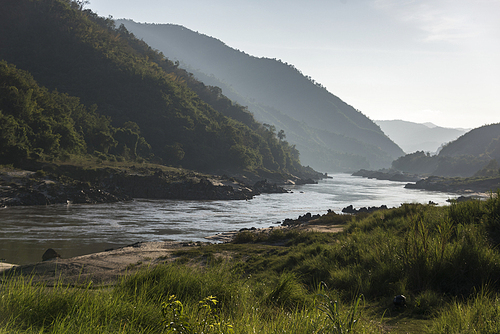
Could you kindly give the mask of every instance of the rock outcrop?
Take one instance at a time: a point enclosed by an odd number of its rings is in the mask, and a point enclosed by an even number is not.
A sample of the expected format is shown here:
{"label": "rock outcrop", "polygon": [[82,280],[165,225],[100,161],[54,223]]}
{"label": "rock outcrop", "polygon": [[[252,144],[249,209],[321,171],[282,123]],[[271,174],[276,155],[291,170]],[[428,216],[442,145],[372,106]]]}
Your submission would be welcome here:
{"label": "rock outcrop", "polygon": [[387,169],[375,171],[366,170],[362,169],[352,174],[352,176],[359,176],[371,179],[386,180],[392,181],[407,182],[416,182],[424,178],[415,174],[410,174],[391,169]]}
{"label": "rock outcrop", "polygon": [[311,213],[307,213],[302,216],[300,216],[296,219],[292,219],[288,218],[284,220],[281,224],[283,226],[296,226],[301,225],[307,223],[312,220],[320,218],[320,214],[312,215]]}
{"label": "rock outcrop", "polygon": [[363,207],[359,209],[356,209],[352,206],[354,205],[349,205],[349,206],[342,209],[342,212],[345,213],[352,214],[367,213],[371,213],[380,210],[387,209],[389,208],[385,205],[381,205],[380,207]]}
{"label": "rock outcrop", "polygon": [[47,261],[62,257],[54,250],[55,249],[50,248],[46,250],[42,256],[42,261]]}
{"label": "rock outcrop", "polygon": [[500,177],[480,178],[450,178],[435,176],[431,176],[415,183],[409,183],[405,185],[405,188],[412,189],[421,189],[433,191],[448,192],[465,194],[468,193],[484,193],[500,189]]}
{"label": "rock outcrop", "polygon": [[254,184],[253,189],[257,194],[266,193],[286,193],[289,191],[278,185],[275,183],[271,183],[266,180],[268,179],[264,180],[258,181]]}
{"label": "rock outcrop", "polygon": [[17,170],[13,171],[0,171],[0,206],[13,206],[63,204],[86,204],[107,203],[130,200],[134,198],[196,200],[248,200],[261,193],[285,193],[289,191],[275,183],[271,183],[266,180],[258,181],[252,186],[226,176],[213,176],[186,171],[182,173],[176,172],[166,172],[160,169],[135,168],[125,171],[108,168],[85,170],[72,167],[65,167],[53,174]]}

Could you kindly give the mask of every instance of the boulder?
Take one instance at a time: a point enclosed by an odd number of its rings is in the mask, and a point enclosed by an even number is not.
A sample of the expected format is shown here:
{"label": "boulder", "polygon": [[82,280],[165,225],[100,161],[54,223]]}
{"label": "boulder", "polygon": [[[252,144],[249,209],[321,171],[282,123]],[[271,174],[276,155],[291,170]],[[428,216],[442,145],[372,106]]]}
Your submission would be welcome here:
{"label": "boulder", "polygon": [[54,249],[50,248],[45,251],[45,252],[42,256],[42,260],[45,261],[56,259],[61,257]]}
{"label": "boulder", "polygon": [[255,192],[259,194],[264,193],[285,193],[289,192],[289,191],[279,186],[275,183],[271,183],[267,181],[267,179],[259,181],[258,181],[254,184],[253,189]]}
{"label": "boulder", "polygon": [[359,209],[355,209],[352,204],[342,209],[343,214],[344,213],[351,214],[366,213],[370,213],[374,212],[378,210],[385,210],[389,208],[385,205],[381,205],[380,207],[363,207]]}
{"label": "boulder", "polygon": [[394,297],[393,302],[394,306],[397,308],[401,308],[406,307],[406,297],[403,295],[398,295]]}

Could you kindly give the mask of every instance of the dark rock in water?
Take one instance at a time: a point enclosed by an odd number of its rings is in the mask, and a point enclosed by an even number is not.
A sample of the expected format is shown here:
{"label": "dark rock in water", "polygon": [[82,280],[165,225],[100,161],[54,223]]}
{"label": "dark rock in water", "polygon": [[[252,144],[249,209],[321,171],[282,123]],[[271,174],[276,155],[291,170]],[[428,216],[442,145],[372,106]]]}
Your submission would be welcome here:
{"label": "dark rock in water", "polygon": [[416,174],[410,174],[396,170],[390,169],[386,169],[375,171],[373,171],[362,169],[352,174],[352,176],[359,176],[371,179],[386,180],[404,182],[416,182],[422,180],[422,177]]}
{"label": "dark rock in water", "polygon": [[310,178],[306,178],[308,179],[299,179],[295,181],[296,186],[297,185],[314,184],[318,184],[318,182]]}
{"label": "dark rock in water", "polygon": [[394,297],[393,302],[394,306],[397,308],[406,307],[406,297],[403,295],[398,295]]}
{"label": "dark rock in water", "polygon": [[303,222],[307,222],[311,220],[317,219],[321,216],[319,214],[313,215],[309,212],[302,216],[299,216],[297,219],[297,220]]}
{"label": "dark rock in water", "polygon": [[266,180],[260,180],[262,181],[258,181],[254,184],[253,189],[256,193],[260,194],[261,193],[286,193],[289,191],[279,186],[275,183],[271,183]]}
{"label": "dark rock in water", "polygon": [[455,202],[459,203],[473,200],[477,200],[481,198],[477,196],[460,196],[455,199],[447,199],[446,201],[450,203]]}
{"label": "dark rock in water", "polygon": [[378,210],[385,210],[389,208],[385,205],[381,205],[380,207],[363,207],[359,209],[355,209],[352,204],[342,209],[342,212],[345,213],[351,214],[366,213],[370,213],[374,212]]}
{"label": "dark rock in water", "polygon": [[343,214],[344,213],[348,213],[352,214],[356,213],[356,209],[354,209],[353,205],[350,205],[342,209]]}
{"label": "dark rock in water", "polygon": [[285,219],[282,223],[282,226],[298,226],[308,222],[312,220],[320,218],[320,216],[319,214],[313,215],[311,213],[307,213],[302,216],[300,216],[295,220],[289,218]]}
{"label": "dark rock in water", "polygon": [[433,191],[463,193],[485,193],[490,191],[494,191],[500,187],[500,177],[492,178],[456,178],[450,177],[430,176],[415,183],[409,183],[405,185],[405,188],[412,189],[421,189]]}
{"label": "dark rock in water", "polygon": [[42,260],[45,261],[52,260],[56,258],[60,258],[61,257],[54,249],[50,248],[45,251],[45,252],[42,256]]}

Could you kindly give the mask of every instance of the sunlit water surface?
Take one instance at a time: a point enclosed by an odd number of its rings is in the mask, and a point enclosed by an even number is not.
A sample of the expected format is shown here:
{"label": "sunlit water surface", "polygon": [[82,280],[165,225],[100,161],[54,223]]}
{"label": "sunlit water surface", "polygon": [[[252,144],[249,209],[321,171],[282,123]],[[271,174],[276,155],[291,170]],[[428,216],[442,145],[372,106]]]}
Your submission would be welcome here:
{"label": "sunlit water surface", "polygon": [[426,203],[432,201],[445,206],[447,199],[457,197],[453,194],[405,189],[403,182],[374,180],[342,174],[330,174],[332,178],[319,181],[319,184],[288,187],[293,193],[283,194],[264,194],[247,201],[192,201],[170,200],[144,200],[140,199],[128,202],[92,205],[61,205],[26,207],[11,207],[0,210],[0,258],[7,262],[21,264],[39,262],[43,253],[47,248],[55,248],[64,258],[96,252],[141,241],[160,241],[164,240],[187,241],[207,241],[203,238],[217,233],[253,227],[269,227],[288,218],[295,218],[308,212],[315,214],[324,214],[329,209],[339,212],[351,203],[355,208],[385,205],[389,207],[397,207],[404,203]]}

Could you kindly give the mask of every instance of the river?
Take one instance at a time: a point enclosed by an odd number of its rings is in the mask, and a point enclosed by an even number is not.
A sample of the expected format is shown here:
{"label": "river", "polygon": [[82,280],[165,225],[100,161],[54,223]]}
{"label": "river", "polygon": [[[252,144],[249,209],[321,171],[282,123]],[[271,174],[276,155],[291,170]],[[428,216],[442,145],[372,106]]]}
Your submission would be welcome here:
{"label": "river", "polygon": [[321,180],[318,184],[287,187],[293,192],[285,194],[264,194],[247,201],[208,201],[152,200],[138,199],[130,202],[90,205],[62,205],[19,207],[11,207],[0,209],[0,259],[8,263],[25,264],[41,261],[41,256],[46,249],[53,248],[65,258],[97,252],[142,241],[160,241],[165,240],[188,241],[205,241],[205,237],[218,233],[253,227],[260,228],[275,225],[287,218],[295,218],[308,212],[315,214],[324,214],[330,209],[340,213],[343,208],[352,204],[355,208],[385,205],[389,207],[397,207],[404,203],[426,203],[432,201],[445,206],[448,198],[457,198],[456,194],[404,189],[404,182],[383,181],[351,176],[347,174],[329,174],[332,178]]}

